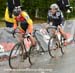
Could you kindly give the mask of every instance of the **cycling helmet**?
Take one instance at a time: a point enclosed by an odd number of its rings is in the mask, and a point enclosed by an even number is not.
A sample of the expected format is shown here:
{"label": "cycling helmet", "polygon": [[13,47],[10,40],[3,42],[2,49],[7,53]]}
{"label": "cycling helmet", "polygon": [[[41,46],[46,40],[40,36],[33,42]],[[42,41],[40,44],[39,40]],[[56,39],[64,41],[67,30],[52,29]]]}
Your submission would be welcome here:
{"label": "cycling helmet", "polygon": [[14,16],[18,16],[20,14],[21,10],[21,6],[17,6],[19,7],[15,7],[13,11]]}
{"label": "cycling helmet", "polygon": [[55,9],[59,10],[59,6],[57,4],[52,4],[50,7],[50,9],[56,8]]}

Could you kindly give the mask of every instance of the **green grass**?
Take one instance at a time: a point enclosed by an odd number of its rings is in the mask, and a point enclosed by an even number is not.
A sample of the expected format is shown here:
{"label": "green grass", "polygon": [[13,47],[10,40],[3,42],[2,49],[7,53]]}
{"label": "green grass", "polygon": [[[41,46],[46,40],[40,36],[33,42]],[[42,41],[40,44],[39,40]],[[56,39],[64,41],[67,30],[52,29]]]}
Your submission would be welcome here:
{"label": "green grass", "polygon": [[34,22],[33,20],[34,24],[41,23],[45,23],[47,21],[43,20],[34,20]]}
{"label": "green grass", "polygon": [[3,27],[5,27],[5,23],[4,22],[0,22],[0,28]]}

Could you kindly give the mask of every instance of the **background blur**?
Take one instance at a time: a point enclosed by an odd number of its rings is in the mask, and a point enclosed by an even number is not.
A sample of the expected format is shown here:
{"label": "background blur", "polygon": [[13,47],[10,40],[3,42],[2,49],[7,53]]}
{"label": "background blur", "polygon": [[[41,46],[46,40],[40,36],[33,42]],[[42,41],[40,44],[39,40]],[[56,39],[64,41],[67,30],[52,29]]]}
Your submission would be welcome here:
{"label": "background blur", "polygon": [[[36,18],[45,19],[46,21],[48,9],[50,5],[50,4],[55,3],[58,1],[56,0],[19,0],[21,1],[21,5],[22,5],[24,10],[28,12],[30,16],[34,19]],[[0,0],[0,18],[1,20],[4,16],[5,9],[7,5],[6,6],[6,1],[8,0]],[[71,14],[68,15],[68,19],[69,17],[70,19],[75,17],[75,0],[70,0],[70,3],[73,8]],[[65,16],[66,19],[67,17],[67,16],[66,12],[63,12]]]}

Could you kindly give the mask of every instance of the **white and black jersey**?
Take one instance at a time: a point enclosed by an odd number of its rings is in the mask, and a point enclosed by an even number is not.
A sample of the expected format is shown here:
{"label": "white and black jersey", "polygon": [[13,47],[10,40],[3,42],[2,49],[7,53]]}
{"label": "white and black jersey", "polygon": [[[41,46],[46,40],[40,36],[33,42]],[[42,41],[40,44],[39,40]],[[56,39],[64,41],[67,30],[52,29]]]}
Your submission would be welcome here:
{"label": "white and black jersey", "polygon": [[57,11],[54,15],[49,11],[48,12],[48,23],[52,22],[54,26],[57,26],[64,23],[64,17],[62,12],[61,11]]}

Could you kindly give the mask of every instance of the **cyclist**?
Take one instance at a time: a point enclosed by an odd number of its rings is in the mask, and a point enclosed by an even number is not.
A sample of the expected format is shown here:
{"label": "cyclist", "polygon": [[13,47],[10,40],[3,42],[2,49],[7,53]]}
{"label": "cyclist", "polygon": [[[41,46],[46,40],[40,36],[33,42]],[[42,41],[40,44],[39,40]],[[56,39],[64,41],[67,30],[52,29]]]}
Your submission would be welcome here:
{"label": "cyclist", "polygon": [[28,32],[29,37],[33,46],[35,46],[35,41],[33,37],[32,38],[33,27],[33,23],[29,16],[26,12],[21,10],[21,6],[16,7],[14,8],[13,12],[14,16],[13,14],[14,22],[14,27],[13,25],[14,31],[15,31],[18,25],[18,21],[20,24],[19,23],[21,33],[25,33]]}
{"label": "cyclist", "polygon": [[[64,37],[65,41],[65,45],[67,45],[69,37],[68,36],[63,30],[62,27],[63,24],[64,26],[64,18],[63,14],[59,8],[57,4],[52,4],[50,7],[49,11],[48,12],[48,25],[51,21],[52,23],[52,25],[58,27],[59,30],[62,36]],[[55,30],[52,31],[55,33]]]}

